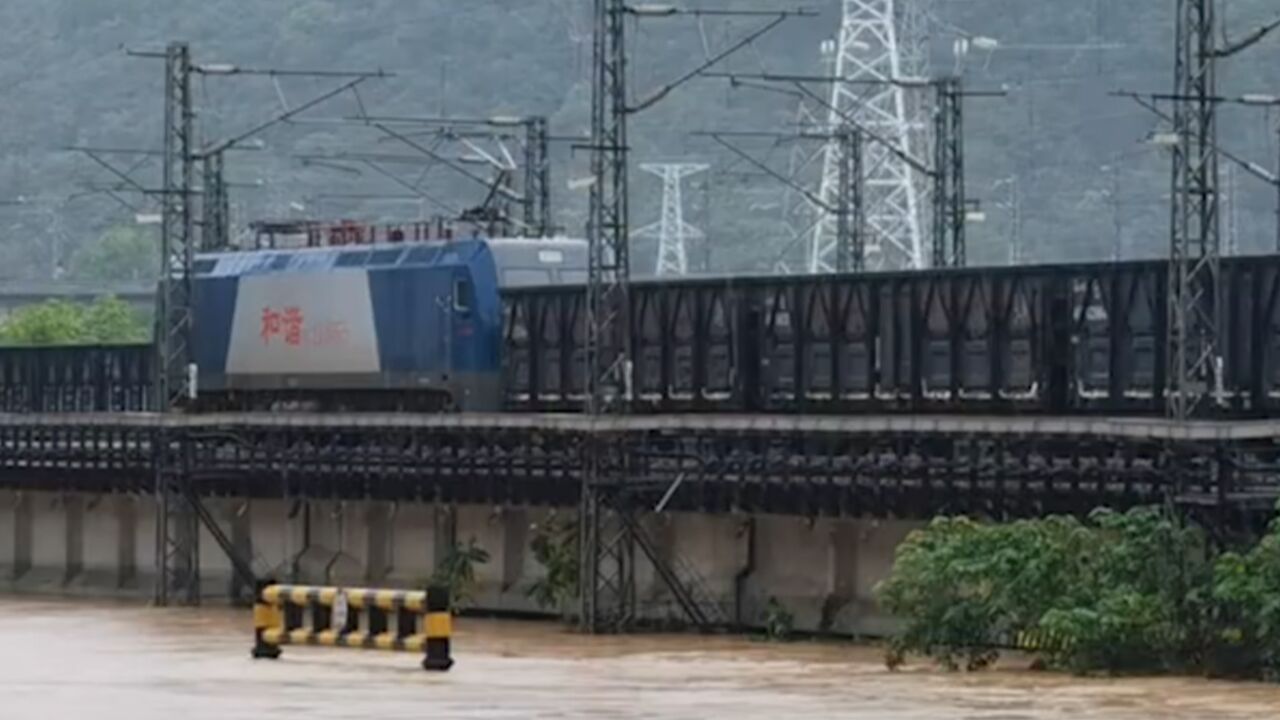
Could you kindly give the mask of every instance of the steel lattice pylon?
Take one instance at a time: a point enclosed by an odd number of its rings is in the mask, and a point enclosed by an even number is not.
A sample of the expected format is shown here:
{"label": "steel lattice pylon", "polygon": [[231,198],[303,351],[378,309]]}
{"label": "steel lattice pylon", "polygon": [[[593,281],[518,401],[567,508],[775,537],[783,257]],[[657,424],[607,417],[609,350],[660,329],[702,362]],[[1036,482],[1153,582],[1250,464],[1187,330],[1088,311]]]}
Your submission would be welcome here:
{"label": "steel lattice pylon", "polygon": [[[841,29],[835,46],[834,75],[839,81],[832,83],[828,124],[833,129],[848,120],[881,137],[908,156],[921,136],[921,119],[906,90],[892,83],[924,68],[903,66],[904,47],[913,49],[906,54],[912,64],[923,63],[923,46],[917,37],[907,40],[900,33],[907,29],[917,36],[922,28],[918,15],[908,15],[910,0],[843,0]],[[868,143],[864,153],[864,183],[867,232],[865,247],[868,267],[920,268],[925,266],[921,216],[920,187],[922,182],[903,159],[891,152],[883,143]],[[837,249],[835,216],[825,212],[812,231],[807,261],[808,271],[818,273],[836,270]],[[834,207],[840,190],[838,145],[831,141],[824,155],[819,196],[827,206]]]}
{"label": "steel lattice pylon", "polygon": [[635,230],[632,237],[656,237],[659,243],[654,273],[658,276],[685,276],[688,271],[688,257],[686,240],[703,238],[702,232],[684,221],[682,197],[682,182],[684,178],[708,169],[709,165],[694,163],[648,163],[639,165],[641,169],[657,176],[662,180],[663,188],[660,220]]}
{"label": "steel lattice pylon", "polygon": [[[593,71],[591,126],[591,184],[587,233],[589,252],[586,312],[586,411],[593,419],[626,411],[630,377],[629,288],[629,245],[627,191],[627,117],[625,27],[626,6],[623,0],[593,0]],[[579,517],[581,558],[581,624],[589,632],[616,630],[630,625],[635,616],[634,537],[619,512],[626,512],[622,485],[626,479],[626,461],[600,433],[591,433],[583,449],[584,461]]]}
{"label": "steel lattice pylon", "polygon": [[1172,205],[1168,308],[1168,414],[1182,420],[1193,415],[1218,384],[1221,374],[1218,312],[1221,307],[1219,274],[1220,232],[1215,94],[1214,0],[1178,0],[1176,41],[1175,94],[1174,131],[1178,139],[1173,148]]}
{"label": "steel lattice pylon", "polygon": [[165,121],[163,147],[161,249],[163,264],[159,285],[158,330],[158,401],[163,409],[173,408],[181,403],[188,393],[188,369],[191,333],[191,291],[190,274],[196,242],[193,189],[195,156],[194,119],[191,90],[192,67],[187,43],[174,43],[168,46],[165,56]]}
{"label": "steel lattice pylon", "polygon": [[[193,191],[195,137],[191,89],[192,67],[187,43],[171,43],[165,51],[165,100],[162,181],[161,271],[158,292],[156,348],[158,353],[156,401],[164,412],[176,409],[188,395],[191,330],[191,270],[196,242]],[[185,467],[170,449],[171,439],[163,430],[152,440],[155,459],[155,493],[157,504],[155,601],[162,606],[174,601],[194,604],[199,598],[197,518],[187,496]]]}

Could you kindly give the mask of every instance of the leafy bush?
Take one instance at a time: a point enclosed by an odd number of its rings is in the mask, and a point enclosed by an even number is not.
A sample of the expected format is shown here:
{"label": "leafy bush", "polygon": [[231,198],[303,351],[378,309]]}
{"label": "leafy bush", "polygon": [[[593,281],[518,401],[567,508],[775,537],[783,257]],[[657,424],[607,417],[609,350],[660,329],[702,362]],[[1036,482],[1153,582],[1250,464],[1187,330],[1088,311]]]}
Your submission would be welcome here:
{"label": "leafy bush", "polygon": [[1144,508],[1122,513],[1098,510],[1085,522],[1063,517],[989,525],[962,518],[941,518],[909,536],[898,551],[894,570],[876,590],[883,607],[904,620],[902,631],[892,639],[887,660],[892,667],[913,653],[929,656],[947,667],[983,668],[995,659],[1000,647],[1018,646],[1036,652],[1047,664],[1080,672],[1094,671],[1121,672],[1201,669],[1240,675],[1275,674],[1280,668],[1280,522],[1249,552],[1214,554],[1201,531],[1158,509]]}
{"label": "leafy bush", "polygon": [[1226,674],[1251,674],[1250,669],[1270,679],[1280,679],[1280,519],[1273,521],[1268,532],[1255,547],[1244,553],[1226,552],[1215,563],[1212,592],[1216,633],[1216,648],[1214,670]]}
{"label": "leafy bush", "polygon": [[1202,533],[1155,509],[1137,509],[1124,514],[1098,510],[1092,517],[1092,541],[1086,555],[1080,557],[1081,573],[1070,593],[1043,614],[1038,628],[1061,641],[1047,652],[1053,663],[1081,672],[1096,669],[1112,672],[1184,668],[1201,662],[1205,645],[1203,633],[1205,590],[1213,569],[1206,558],[1206,546]]}
{"label": "leafy bush", "polygon": [[897,665],[908,652],[922,653],[950,668],[958,667],[961,657],[970,669],[988,665],[995,657],[994,647],[1006,638],[1035,627],[1056,600],[1071,590],[1072,580],[1080,570],[1071,566],[1081,554],[1079,547],[1091,540],[1087,529],[1073,518],[1053,518],[1002,525],[981,524],[965,518],[938,518],[924,530],[912,533],[899,548],[892,575],[876,589],[882,606],[908,623],[890,645],[890,665]]}
{"label": "leafy bush", "polygon": [[555,609],[564,613],[570,600],[577,594],[579,568],[578,527],[576,522],[559,518],[553,515],[537,528],[531,546],[535,559],[545,569],[545,574],[529,586],[527,594],[544,609]]}
{"label": "leafy bush", "polygon": [[474,537],[464,546],[455,544],[437,567],[429,584],[447,586],[450,591],[450,610],[456,612],[470,605],[474,598],[475,574],[475,566],[487,563],[490,557],[488,552],[476,544]]}
{"label": "leafy bush", "polygon": [[766,636],[769,640],[784,641],[790,639],[794,628],[794,616],[788,608],[775,597],[771,596],[768,601],[764,610],[764,623]]}

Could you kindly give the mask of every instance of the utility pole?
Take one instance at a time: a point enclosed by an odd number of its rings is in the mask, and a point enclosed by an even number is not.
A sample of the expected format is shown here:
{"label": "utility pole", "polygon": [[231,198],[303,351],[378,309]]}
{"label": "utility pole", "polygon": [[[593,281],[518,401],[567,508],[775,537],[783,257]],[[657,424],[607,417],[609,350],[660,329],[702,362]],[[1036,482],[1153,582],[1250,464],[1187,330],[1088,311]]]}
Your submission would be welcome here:
{"label": "utility pole", "polygon": [[689,270],[687,240],[704,238],[702,232],[684,221],[682,182],[684,178],[707,170],[709,165],[697,163],[644,163],[639,168],[660,177],[663,188],[660,215],[660,219],[656,222],[638,229],[633,233],[633,237],[656,237],[658,241],[655,269],[655,276],[685,276]]}
{"label": "utility pole", "polygon": [[[583,446],[583,468],[579,510],[581,627],[588,632],[617,631],[630,626],[635,618],[635,548],[644,531],[637,524],[626,449],[601,435],[601,420],[629,411],[632,370],[629,239],[627,193],[627,116],[653,106],[679,87],[797,13],[762,11],[683,11],[666,5],[627,5],[625,0],[593,0],[593,51],[590,149],[591,167],[588,221],[588,275],[586,291],[586,397],[585,410],[593,428]],[[770,20],[704,61],[700,65],[629,105],[626,86],[627,66],[625,19],[696,14],[770,16]],[[659,572],[692,617],[703,617],[669,567],[659,567]],[[650,560],[660,566],[664,563],[649,554]]]}
{"label": "utility pole", "polygon": [[161,240],[162,263],[157,318],[160,324],[157,345],[159,355],[157,393],[161,410],[176,409],[188,395],[188,371],[192,325],[190,276],[196,241],[194,210],[194,171],[196,146],[191,88],[192,67],[188,44],[172,42],[165,51],[165,98],[161,201],[162,205]]}
{"label": "utility pole", "polygon": [[[591,131],[591,180],[587,233],[589,248],[586,308],[586,412],[593,419],[626,411],[631,370],[629,241],[627,194],[627,114],[625,28],[625,0],[593,0],[593,45]],[[584,470],[579,514],[582,560],[580,573],[582,626],[587,632],[615,631],[631,625],[635,614],[635,541],[622,514],[628,511],[611,496],[619,490],[611,485],[625,478],[626,468],[615,465],[624,461],[597,432],[590,433],[584,448]]]}
{"label": "utility pole", "polygon": [[966,204],[965,200],[962,92],[959,77],[947,77],[935,81],[936,97],[934,112],[934,155],[933,228],[931,257],[933,267],[963,267],[966,263]]}
{"label": "utility pole", "polygon": [[1170,255],[1168,303],[1169,331],[1167,335],[1169,371],[1168,414],[1175,419],[1184,420],[1194,416],[1221,379],[1221,352],[1219,347],[1220,249],[1218,175],[1218,154],[1216,148],[1215,66],[1216,62],[1214,0],[1177,0],[1175,78],[1175,93],[1185,98],[1174,103],[1174,131]]}
{"label": "utility pole", "polygon": [[[194,179],[196,161],[204,159],[206,178],[213,175],[220,195],[225,196],[221,154],[262,130],[290,118],[372,76],[384,73],[322,73],[246,69],[233,66],[195,66],[187,42],[172,42],[161,52],[129,52],[133,56],[164,59],[164,132],[162,152],[161,221],[161,264],[157,295],[156,324],[155,408],[164,413],[178,413],[186,401],[195,397],[196,368],[191,360],[192,322],[192,281],[194,256],[198,246]],[[245,132],[211,146],[200,147],[196,137],[191,78],[197,71],[205,74],[314,75],[355,77],[341,87],[287,110]],[[155,494],[157,503],[155,604],[199,603],[198,499],[190,493],[188,466],[180,445],[168,431],[161,430],[151,439],[155,461]],[[225,209],[225,199],[220,199],[213,213]],[[210,164],[206,160],[213,156],[220,156]]]}
{"label": "utility pole", "polygon": [[529,234],[533,237],[549,237],[554,231],[551,213],[550,186],[550,166],[548,154],[549,139],[548,122],[546,116],[533,116],[525,119],[525,159],[524,163],[523,204],[524,220]]}
{"label": "utility pole", "polygon": [[[191,87],[192,66],[188,44],[177,42],[169,44],[164,54],[165,92],[161,203],[161,264],[158,295],[156,343],[157,361],[156,401],[163,412],[176,412],[194,389],[190,386],[194,373],[190,372],[192,327],[192,264],[196,244],[193,187],[196,142]],[[156,439],[157,563],[155,602],[162,607],[172,602],[195,605],[199,600],[198,518],[187,497],[187,474],[180,457],[176,457],[168,433],[161,432]]]}
{"label": "utility pole", "polygon": [[228,188],[225,176],[224,151],[206,154],[202,159],[203,163],[203,173],[201,245],[202,252],[225,250],[230,247],[230,216]]}
{"label": "utility pole", "polygon": [[1229,257],[1239,253],[1239,242],[1238,193],[1236,171],[1235,167],[1229,164],[1225,169],[1226,181],[1226,188],[1224,193],[1226,220],[1226,233],[1223,241],[1222,256]]}
{"label": "utility pole", "polygon": [[863,184],[864,170],[862,158],[862,135],[856,128],[843,123],[835,132],[839,152],[838,161],[839,191],[837,195],[836,219],[837,223],[837,271],[844,272],[864,270],[866,259]]}

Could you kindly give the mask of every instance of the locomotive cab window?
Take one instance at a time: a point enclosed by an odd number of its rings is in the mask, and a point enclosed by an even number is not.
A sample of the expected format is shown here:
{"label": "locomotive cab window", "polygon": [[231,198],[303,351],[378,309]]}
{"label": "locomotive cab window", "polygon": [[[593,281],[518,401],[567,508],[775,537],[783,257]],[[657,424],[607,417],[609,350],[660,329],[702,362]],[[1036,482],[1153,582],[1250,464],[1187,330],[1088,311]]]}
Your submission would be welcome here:
{"label": "locomotive cab window", "polygon": [[455,278],[453,285],[453,307],[455,311],[461,314],[469,314],[472,308],[473,302],[473,292],[471,280],[464,278]]}

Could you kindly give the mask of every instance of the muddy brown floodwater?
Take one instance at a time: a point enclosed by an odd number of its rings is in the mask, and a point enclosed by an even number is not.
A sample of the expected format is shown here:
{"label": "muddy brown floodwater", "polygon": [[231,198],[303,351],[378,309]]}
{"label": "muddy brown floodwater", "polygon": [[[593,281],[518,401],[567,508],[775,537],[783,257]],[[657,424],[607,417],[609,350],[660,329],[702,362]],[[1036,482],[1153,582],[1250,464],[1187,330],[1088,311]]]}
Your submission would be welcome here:
{"label": "muddy brown floodwater", "polygon": [[1089,680],[1011,669],[972,674],[948,674],[923,665],[893,674],[884,669],[877,650],[835,643],[768,644],[739,639],[686,636],[584,637],[552,623],[461,620],[455,640],[456,667],[447,674],[427,674],[412,655],[337,649],[288,648],[279,662],[250,660],[249,611],[228,609],[164,610],[86,602],[0,599],[0,720],[151,720],[225,720],[233,718],[464,718],[750,718],[959,719],[970,720],[1280,718],[1280,687],[1181,678]]}

